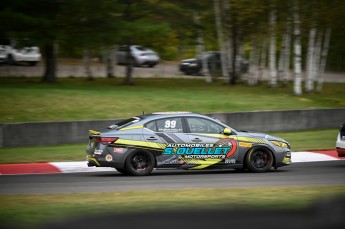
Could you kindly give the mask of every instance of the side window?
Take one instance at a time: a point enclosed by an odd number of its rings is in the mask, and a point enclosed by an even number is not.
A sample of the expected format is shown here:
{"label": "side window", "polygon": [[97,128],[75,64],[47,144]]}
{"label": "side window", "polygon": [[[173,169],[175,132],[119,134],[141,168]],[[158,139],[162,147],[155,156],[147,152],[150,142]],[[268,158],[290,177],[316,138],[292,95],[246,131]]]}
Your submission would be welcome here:
{"label": "side window", "polygon": [[156,121],[152,121],[148,123],[145,125],[146,128],[151,130],[155,132],[157,132],[157,128]]}
{"label": "side window", "polygon": [[200,118],[187,118],[187,122],[191,133],[208,133],[217,134],[221,133],[224,129],[224,127],[216,123],[206,119]]}
{"label": "side window", "polygon": [[182,119],[180,118],[169,118],[165,119],[161,119],[156,121],[158,130],[158,132],[168,132],[173,133],[171,132],[178,133],[182,133],[183,131],[182,123]]}

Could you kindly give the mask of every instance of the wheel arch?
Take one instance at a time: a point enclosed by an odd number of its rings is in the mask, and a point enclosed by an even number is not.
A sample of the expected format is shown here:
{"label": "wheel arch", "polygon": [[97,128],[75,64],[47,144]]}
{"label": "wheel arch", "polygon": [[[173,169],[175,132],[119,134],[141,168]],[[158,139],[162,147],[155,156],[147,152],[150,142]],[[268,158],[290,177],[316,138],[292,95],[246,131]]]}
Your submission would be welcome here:
{"label": "wheel arch", "polygon": [[149,150],[140,148],[136,148],[136,149],[131,150],[126,156],[123,161],[122,164],[123,167],[125,167],[125,164],[129,156],[130,155],[134,153],[141,152],[147,153],[152,155],[154,159],[154,168],[158,167],[157,166],[157,159],[154,153],[153,153]]}
{"label": "wheel arch", "polygon": [[272,149],[266,145],[257,145],[255,146],[254,146],[248,149],[244,155],[243,159],[242,163],[243,161],[244,168],[246,165],[246,161],[248,157],[247,157],[249,153],[257,149],[264,149],[269,150],[273,157],[273,162],[272,166],[275,166],[276,164],[276,156]]}

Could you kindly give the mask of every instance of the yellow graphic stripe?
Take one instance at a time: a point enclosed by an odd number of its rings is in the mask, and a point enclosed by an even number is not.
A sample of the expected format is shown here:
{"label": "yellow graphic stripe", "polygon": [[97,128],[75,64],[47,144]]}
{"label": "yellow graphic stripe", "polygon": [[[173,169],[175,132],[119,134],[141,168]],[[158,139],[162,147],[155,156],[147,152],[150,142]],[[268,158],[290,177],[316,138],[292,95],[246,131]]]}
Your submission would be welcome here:
{"label": "yellow graphic stripe", "polygon": [[259,138],[247,137],[238,136],[234,136],[235,138],[233,139],[240,141],[255,143],[258,143],[267,144],[265,140]]}
{"label": "yellow graphic stripe", "polygon": [[204,160],[189,158],[181,158],[183,161],[189,164],[192,164],[199,165],[190,169],[202,169],[208,167],[217,163],[223,160],[221,159],[209,158]]}
{"label": "yellow graphic stripe", "polygon": [[241,141],[253,143],[258,143],[267,144],[263,139],[251,137],[246,137],[233,135],[229,136],[221,134],[198,134],[198,135],[217,138],[221,139],[228,138],[230,138],[239,141]]}
{"label": "yellow graphic stripe", "polygon": [[216,138],[220,139],[225,138],[229,138],[231,137],[226,135],[220,134],[197,134],[195,135],[199,135],[203,136]]}
{"label": "yellow graphic stripe", "polygon": [[123,130],[127,130],[138,129],[143,128],[143,125],[136,125],[138,126],[127,127],[119,129],[122,131]]}
{"label": "yellow graphic stripe", "polygon": [[88,161],[92,161],[96,163],[97,166],[100,166],[99,162],[94,158],[89,156],[87,158]]}
{"label": "yellow graphic stripe", "polygon": [[166,147],[166,145],[161,143],[150,142],[134,140],[119,139],[114,143],[117,144],[133,146],[146,147],[158,149],[165,149]]}

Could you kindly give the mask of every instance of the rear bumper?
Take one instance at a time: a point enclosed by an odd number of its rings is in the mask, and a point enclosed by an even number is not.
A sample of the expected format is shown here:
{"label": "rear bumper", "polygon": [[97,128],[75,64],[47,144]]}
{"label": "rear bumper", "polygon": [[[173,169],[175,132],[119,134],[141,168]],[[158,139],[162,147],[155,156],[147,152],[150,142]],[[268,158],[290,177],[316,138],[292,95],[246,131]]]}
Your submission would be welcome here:
{"label": "rear bumper", "polygon": [[124,161],[116,161],[114,160],[110,161],[106,161],[105,158],[99,157],[100,158],[89,156],[87,156],[87,162],[88,167],[107,167],[120,168],[124,168]]}

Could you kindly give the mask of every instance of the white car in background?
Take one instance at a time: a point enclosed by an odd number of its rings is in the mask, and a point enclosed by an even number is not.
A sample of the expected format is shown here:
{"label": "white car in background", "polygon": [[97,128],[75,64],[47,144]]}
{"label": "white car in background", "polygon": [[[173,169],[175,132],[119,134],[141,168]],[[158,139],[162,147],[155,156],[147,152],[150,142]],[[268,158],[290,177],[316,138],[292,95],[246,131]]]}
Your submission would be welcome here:
{"label": "white car in background", "polygon": [[2,63],[6,61],[6,50],[4,45],[0,45],[0,63]]}
{"label": "white car in background", "polygon": [[[133,62],[134,66],[142,66],[147,65],[145,66],[153,67],[159,63],[160,58],[157,53],[150,49],[142,46],[136,45],[131,45],[130,48],[130,54],[131,56],[129,60]],[[121,45],[117,51],[116,55],[117,61],[117,63],[123,65],[127,65],[128,63],[128,45]]]}
{"label": "white car in background", "polygon": [[41,59],[41,55],[39,47],[35,46],[16,48],[18,47],[7,45],[5,45],[5,53],[6,59],[5,57],[5,62],[10,65],[14,65],[19,62],[25,62],[31,65],[31,66],[35,66]]}
{"label": "white car in background", "polygon": [[337,137],[336,146],[336,147],[338,154],[339,157],[345,157],[345,123],[343,123],[340,127],[339,132]]}

